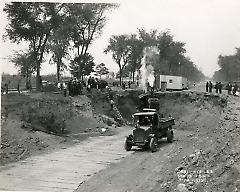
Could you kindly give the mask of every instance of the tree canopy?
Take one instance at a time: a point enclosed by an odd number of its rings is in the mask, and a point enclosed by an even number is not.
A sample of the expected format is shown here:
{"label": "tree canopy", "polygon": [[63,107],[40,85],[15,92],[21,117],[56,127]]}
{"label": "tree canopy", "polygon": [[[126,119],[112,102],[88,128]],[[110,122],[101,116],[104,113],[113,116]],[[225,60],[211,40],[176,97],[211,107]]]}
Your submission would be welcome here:
{"label": "tree canopy", "polygon": [[123,70],[127,64],[130,57],[131,48],[130,47],[128,43],[128,36],[126,35],[120,35],[118,36],[112,36],[110,39],[108,47],[104,51],[106,54],[110,52],[112,53],[112,57],[114,61],[118,64],[119,70],[119,74],[120,84],[121,86],[122,80],[122,74]]}
{"label": "tree canopy", "polygon": [[[117,7],[117,4],[107,4],[103,3],[99,4],[93,3],[89,3],[85,4],[69,4],[67,13],[68,13],[66,26],[67,25],[70,32],[69,34],[70,40],[73,45],[73,47],[76,51],[76,60],[88,61],[85,59],[89,57],[87,55],[88,53],[88,49],[94,39],[101,35],[103,28],[107,21],[106,12],[107,11]],[[79,68],[78,71],[82,69],[90,68],[92,67],[83,66],[88,63],[83,62],[73,62],[71,68]],[[84,72],[81,72],[81,75],[88,75],[88,70]],[[74,76],[77,73],[73,73]]]}
{"label": "tree canopy", "polygon": [[104,63],[100,63],[100,64],[96,66],[96,71],[95,69],[96,75],[98,75],[100,78],[101,80],[101,76],[104,75],[108,74],[109,72],[109,70]]}
{"label": "tree canopy", "polygon": [[109,44],[105,51],[105,53],[111,52],[113,60],[118,64],[119,68],[119,75],[120,81],[124,71],[124,77],[127,71],[132,73],[133,81],[134,81],[135,72],[140,68],[142,64],[141,61],[143,57],[144,51],[143,53],[144,48],[149,47],[157,47],[159,53],[154,55],[154,61],[149,61],[154,68],[155,75],[159,74],[170,75],[176,75],[188,77],[187,78],[192,81],[199,81],[205,78],[203,74],[189,58],[185,56],[186,51],[184,43],[174,40],[174,36],[170,34],[170,31],[159,32],[156,30],[152,30],[148,32],[144,29],[138,29],[138,34],[126,35],[113,36],[110,40]]}
{"label": "tree canopy", "polygon": [[[93,66],[92,59],[88,53],[88,49],[93,40],[101,34],[103,27],[106,23],[107,19],[106,15],[106,11],[110,10],[118,6],[117,4],[109,4],[103,3],[99,4],[95,3],[58,3],[36,2],[13,2],[11,3],[6,3],[4,10],[7,14],[9,22],[6,28],[6,33],[3,37],[19,44],[21,41],[25,41],[29,43],[29,51],[33,53],[36,65],[36,78],[37,76],[36,86],[38,91],[40,88],[40,73],[41,63],[43,62],[44,54],[51,51],[53,55],[52,59],[57,65],[58,77],[60,69],[65,66],[62,60],[67,54],[68,48],[72,46],[72,50],[76,49],[76,53],[72,63],[74,70],[71,70],[73,74],[80,78],[78,74],[87,75]],[[76,66],[79,72],[76,74]],[[84,72],[80,72],[80,70],[84,70]],[[85,66],[89,64],[91,66]]]}
{"label": "tree canopy", "polygon": [[29,49],[33,54],[36,65],[36,70],[37,74],[36,83],[37,90],[40,90],[41,86],[40,85],[40,70],[41,64],[43,60],[44,54],[46,51],[46,46],[50,37],[55,29],[57,29],[60,25],[62,20],[63,14],[62,12],[63,4],[53,3],[48,3],[34,2],[36,3],[28,2],[13,2],[5,5],[4,11],[7,13],[8,18],[10,22],[6,28],[6,33],[5,37],[7,37],[13,42],[18,42],[25,41],[29,42]]}
{"label": "tree canopy", "polygon": [[21,76],[26,78],[26,89],[29,89],[31,86],[31,77],[34,72],[35,72],[36,68],[36,64],[35,62],[33,53],[29,52],[23,52],[19,53],[16,53],[12,56],[10,56],[9,60],[14,63],[15,67],[19,68],[19,73]]}
{"label": "tree canopy", "polygon": [[218,64],[220,68],[219,70],[214,73],[213,78],[214,80],[219,81],[229,81],[240,80],[240,48],[236,48],[236,52],[235,54],[223,56],[224,55],[219,55],[218,60]]}

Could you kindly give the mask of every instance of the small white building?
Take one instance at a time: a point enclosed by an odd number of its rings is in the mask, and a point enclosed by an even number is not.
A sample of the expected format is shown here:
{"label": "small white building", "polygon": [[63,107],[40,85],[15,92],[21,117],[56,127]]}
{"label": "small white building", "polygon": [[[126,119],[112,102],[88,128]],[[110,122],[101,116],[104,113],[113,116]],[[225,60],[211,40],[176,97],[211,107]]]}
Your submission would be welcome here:
{"label": "small white building", "polygon": [[188,82],[187,78],[180,76],[163,75],[160,75],[156,77],[155,86],[163,91],[166,90],[179,90],[188,89]]}

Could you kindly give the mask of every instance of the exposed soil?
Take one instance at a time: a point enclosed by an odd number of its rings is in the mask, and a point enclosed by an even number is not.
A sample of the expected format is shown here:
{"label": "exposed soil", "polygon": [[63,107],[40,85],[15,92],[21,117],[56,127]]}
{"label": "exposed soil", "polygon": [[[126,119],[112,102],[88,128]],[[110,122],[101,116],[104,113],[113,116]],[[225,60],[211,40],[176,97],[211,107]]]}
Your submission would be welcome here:
{"label": "exposed soil", "polygon": [[[168,115],[170,114],[176,118],[175,133],[175,141],[171,144],[166,143],[164,140],[159,143],[159,150],[155,153],[135,149],[135,153],[117,164],[113,164],[107,169],[103,170],[81,185],[76,191],[118,191],[170,191],[196,191],[200,192],[205,191],[240,191],[240,177],[239,173],[240,153],[239,145],[240,123],[240,99],[236,97],[227,98],[227,96],[218,97],[218,96],[187,92],[178,94],[160,95],[160,105],[162,112]],[[226,99],[230,100],[226,106]]]}
{"label": "exposed soil", "polygon": [[90,136],[109,135],[115,134],[115,129],[112,125],[118,124],[113,119],[104,115],[104,111],[98,110],[97,114],[93,108],[91,99],[84,95],[73,97],[64,97],[60,94],[48,93],[29,93],[28,95],[13,93],[2,96],[1,104],[1,148],[0,165],[2,165],[24,159],[30,156],[40,154],[48,151],[67,147],[74,144],[82,141]]}
{"label": "exposed soil", "polygon": [[[163,139],[159,144],[158,151],[153,153],[134,148],[134,153],[128,156],[119,163],[110,165],[107,169],[103,170],[91,177],[88,181],[81,183],[77,191],[112,191],[123,192],[130,191],[180,191],[195,191],[199,192],[206,191],[240,191],[240,123],[240,98],[232,96],[208,94],[187,91],[175,93],[160,93],[154,96],[159,98],[160,113],[166,116],[170,115],[175,118],[176,122],[174,129],[175,138],[173,143],[169,144]],[[2,138],[0,163],[4,164],[22,159],[51,150],[67,147],[81,141],[89,136],[110,135],[117,132],[115,119],[115,115],[110,110],[111,108],[105,93],[94,90],[87,96],[80,96],[72,98],[65,98],[60,95],[48,93],[36,93],[28,95],[9,94],[2,97]],[[139,103],[138,96],[140,91],[124,91],[115,93],[113,98],[124,118],[130,121],[132,113],[136,112]]]}

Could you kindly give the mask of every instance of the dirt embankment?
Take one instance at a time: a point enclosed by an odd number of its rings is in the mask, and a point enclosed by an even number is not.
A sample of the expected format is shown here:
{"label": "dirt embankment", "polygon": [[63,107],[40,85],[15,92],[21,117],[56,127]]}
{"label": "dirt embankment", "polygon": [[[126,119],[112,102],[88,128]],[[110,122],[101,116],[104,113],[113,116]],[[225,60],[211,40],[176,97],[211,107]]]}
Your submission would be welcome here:
{"label": "dirt embankment", "polygon": [[[1,149],[0,164],[2,165],[29,157],[29,156],[55,149],[64,148],[68,146],[81,141],[89,136],[108,135],[114,134],[114,129],[111,125],[117,124],[113,119],[103,115],[106,112],[102,110],[94,111],[91,99],[84,95],[73,97],[64,97],[60,94],[46,93],[31,93],[27,95],[14,93],[10,93],[10,94],[2,96],[1,107],[1,139],[2,137]],[[108,111],[110,107],[110,104],[106,103],[107,109]],[[107,102],[99,100],[103,103]]]}
{"label": "dirt embankment", "polygon": [[[113,164],[107,169],[100,172],[79,187],[77,191],[118,191],[149,191],[154,192],[163,191],[167,192],[178,191],[184,192],[191,191],[203,192],[201,191],[240,191],[240,181],[239,168],[240,152],[239,148],[240,134],[240,100],[236,97],[219,96],[187,92],[183,93],[163,94],[157,96],[160,98],[160,111],[166,115],[171,114],[176,120],[176,124],[174,128],[175,138],[173,144],[167,144],[164,140],[159,143],[159,149],[156,153],[152,153],[135,149],[135,153],[117,164]],[[227,99],[229,101],[227,106]]]}

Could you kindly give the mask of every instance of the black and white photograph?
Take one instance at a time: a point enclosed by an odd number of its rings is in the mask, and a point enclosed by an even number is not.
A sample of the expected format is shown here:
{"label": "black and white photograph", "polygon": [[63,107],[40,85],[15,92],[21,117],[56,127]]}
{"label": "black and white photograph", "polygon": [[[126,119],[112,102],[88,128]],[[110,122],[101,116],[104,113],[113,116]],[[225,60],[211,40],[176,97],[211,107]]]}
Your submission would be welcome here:
{"label": "black and white photograph", "polygon": [[79,1],[75,0],[28,0],[6,0],[0,2],[0,29],[1,45],[0,49],[1,115],[0,142],[0,192],[150,192],[240,192],[240,186],[240,0],[94,0]]}

